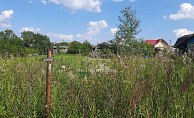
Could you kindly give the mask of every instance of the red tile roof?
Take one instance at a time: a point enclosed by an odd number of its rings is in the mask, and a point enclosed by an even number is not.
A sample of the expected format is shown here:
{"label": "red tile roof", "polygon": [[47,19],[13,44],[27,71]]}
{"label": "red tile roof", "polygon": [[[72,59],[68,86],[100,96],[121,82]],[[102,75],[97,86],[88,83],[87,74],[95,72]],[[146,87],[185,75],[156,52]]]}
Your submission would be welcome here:
{"label": "red tile roof", "polygon": [[103,43],[98,44],[98,46],[103,44],[112,45],[106,42],[101,42]]}
{"label": "red tile roof", "polygon": [[163,39],[158,39],[156,40],[147,40],[143,43],[147,43],[150,44],[154,46],[159,42],[163,40],[167,45],[168,43]]}

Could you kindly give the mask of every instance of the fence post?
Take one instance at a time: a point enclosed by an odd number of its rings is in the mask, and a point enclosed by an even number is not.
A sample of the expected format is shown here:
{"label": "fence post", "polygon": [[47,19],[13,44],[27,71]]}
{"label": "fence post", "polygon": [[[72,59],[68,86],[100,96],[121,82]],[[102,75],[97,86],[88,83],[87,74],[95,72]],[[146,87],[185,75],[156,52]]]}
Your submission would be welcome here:
{"label": "fence post", "polygon": [[47,61],[47,73],[46,88],[46,107],[45,105],[46,109],[46,118],[49,118],[50,108],[50,90],[51,76],[51,62],[55,61],[52,59],[51,58],[51,50],[49,49],[47,53],[47,58],[42,58],[42,61]]}

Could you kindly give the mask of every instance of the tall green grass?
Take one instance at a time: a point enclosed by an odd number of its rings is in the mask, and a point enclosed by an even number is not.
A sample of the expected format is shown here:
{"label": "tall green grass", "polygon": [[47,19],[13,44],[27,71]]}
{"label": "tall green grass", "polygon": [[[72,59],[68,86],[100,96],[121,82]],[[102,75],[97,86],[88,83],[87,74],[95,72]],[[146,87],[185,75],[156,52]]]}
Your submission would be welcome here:
{"label": "tall green grass", "polygon": [[[102,60],[87,58],[83,56],[73,55],[58,55],[51,56],[56,61],[52,63],[51,76],[51,102],[50,117],[56,118],[67,117],[124,117],[151,117],[190,117],[194,116],[194,64],[192,63],[187,64],[178,56],[175,61],[169,59],[155,58],[151,58],[147,59],[139,57],[133,58],[112,58],[109,60]],[[33,56],[35,57],[23,58],[19,57],[8,60],[0,60],[0,117],[10,118],[11,117],[45,117],[46,81],[46,63],[41,60],[42,56]]]}

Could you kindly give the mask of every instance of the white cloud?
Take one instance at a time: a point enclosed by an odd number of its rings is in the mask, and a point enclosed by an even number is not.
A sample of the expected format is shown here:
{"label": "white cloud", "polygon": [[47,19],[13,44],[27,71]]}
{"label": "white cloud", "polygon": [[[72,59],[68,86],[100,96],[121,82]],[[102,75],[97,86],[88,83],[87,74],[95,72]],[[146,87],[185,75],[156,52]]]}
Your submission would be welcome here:
{"label": "white cloud", "polygon": [[115,33],[116,33],[118,29],[116,28],[111,28],[110,30],[113,35],[115,35]]}
{"label": "white cloud", "polygon": [[25,31],[38,32],[42,30],[43,29],[37,28],[36,29],[33,27],[25,27],[19,30],[21,32]]}
{"label": "white cloud", "polygon": [[92,22],[94,21],[89,22],[89,23],[88,26],[89,24],[88,30],[94,29],[98,28],[97,29],[101,28],[105,28],[109,26],[108,25],[105,20],[102,20],[98,22],[96,21]]}
{"label": "white cloud", "polygon": [[74,40],[74,36],[72,35],[68,35],[60,34],[50,33],[51,32],[47,33],[47,36],[54,39],[54,40],[67,41],[73,41]]}
{"label": "white cloud", "polygon": [[0,28],[6,28],[11,27],[11,26],[7,20],[11,18],[11,15],[15,12],[12,10],[4,10],[3,12],[2,10],[2,15],[0,15]]}
{"label": "white cloud", "polygon": [[88,23],[88,29],[87,27],[88,32],[83,34],[78,34],[76,35],[78,39],[79,38],[83,40],[88,39],[86,40],[92,41],[93,39],[94,41],[93,36],[95,36],[95,35],[100,33],[102,28],[104,28],[108,27],[108,25],[106,21],[104,20],[100,20],[102,21],[92,21]]}
{"label": "white cloud", "polygon": [[12,10],[8,10],[10,11],[5,10],[3,12],[2,10],[2,15],[0,15],[0,22],[5,22],[6,20],[11,18],[11,15],[15,12]]}
{"label": "white cloud", "polygon": [[84,38],[83,34],[77,34],[76,37],[82,39]]}
{"label": "white cloud", "polygon": [[166,19],[168,17],[165,15],[164,14],[163,19]]}
{"label": "white cloud", "polygon": [[0,28],[10,28],[13,27],[9,24],[4,23],[0,23]]}
{"label": "white cloud", "polygon": [[115,2],[120,2],[124,0],[122,0],[112,0]]}
{"label": "white cloud", "polygon": [[194,19],[194,6],[193,6],[189,3],[184,3],[180,5],[180,8],[177,12],[177,14],[172,14],[168,17],[173,20],[190,19]]}
{"label": "white cloud", "polygon": [[193,34],[194,32],[194,31],[189,31],[185,28],[181,29],[179,29],[173,30],[173,32],[177,38],[185,35]]}
{"label": "white cloud", "polygon": [[100,9],[102,2],[99,0],[49,0],[49,2],[52,2],[58,5],[62,4],[64,9],[66,9],[70,11],[71,12],[77,12],[75,11],[83,9],[87,11],[97,12],[101,12],[101,9]]}
{"label": "white cloud", "polygon": [[134,2],[136,0],[129,0],[130,2]]}
{"label": "white cloud", "polygon": [[41,2],[45,5],[47,5],[47,2],[45,0],[41,0]]}
{"label": "white cloud", "polygon": [[32,3],[32,1],[28,1],[28,3]]}

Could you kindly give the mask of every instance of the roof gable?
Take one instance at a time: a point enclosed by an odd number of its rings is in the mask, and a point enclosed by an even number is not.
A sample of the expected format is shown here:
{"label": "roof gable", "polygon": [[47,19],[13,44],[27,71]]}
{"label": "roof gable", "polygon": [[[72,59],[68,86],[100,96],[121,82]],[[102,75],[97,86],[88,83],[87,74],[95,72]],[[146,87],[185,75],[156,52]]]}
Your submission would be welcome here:
{"label": "roof gable", "polygon": [[154,46],[155,44],[156,46],[157,40],[147,40],[144,42],[152,45]]}
{"label": "roof gable", "polygon": [[162,41],[163,42],[167,45],[169,44],[163,39],[158,39],[156,40],[147,40],[143,43],[147,43],[150,44],[154,46],[158,43]]}

